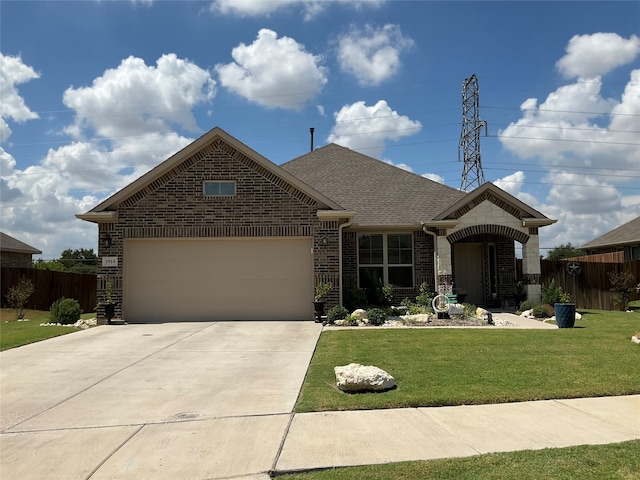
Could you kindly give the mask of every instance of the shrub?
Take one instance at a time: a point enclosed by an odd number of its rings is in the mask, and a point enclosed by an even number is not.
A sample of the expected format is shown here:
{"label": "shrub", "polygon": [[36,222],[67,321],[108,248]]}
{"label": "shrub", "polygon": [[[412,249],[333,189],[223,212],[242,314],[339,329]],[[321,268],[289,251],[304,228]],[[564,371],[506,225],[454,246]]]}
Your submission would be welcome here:
{"label": "shrub", "polygon": [[614,305],[623,311],[627,311],[630,295],[635,287],[636,280],[631,272],[627,271],[622,273],[609,272],[609,277],[611,285],[611,290],[613,293],[613,299]]}
{"label": "shrub", "polygon": [[343,296],[343,302],[345,306],[349,311],[353,311],[359,308],[363,308],[367,303],[367,298],[365,292],[361,289],[354,287],[349,287],[344,289]]}
{"label": "shrub", "polygon": [[15,309],[18,319],[24,319],[25,313],[24,308],[28,300],[34,292],[34,286],[31,280],[27,279],[23,275],[17,285],[12,286],[6,296],[9,306]]}
{"label": "shrub", "polygon": [[378,326],[384,324],[387,318],[387,314],[384,310],[377,308],[372,308],[367,311],[367,318],[370,325]]}
{"label": "shrub", "polygon": [[551,306],[546,304],[540,304],[532,307],[532,315],[536,318],[550,318],[554,314],[553,310]]}
{"label": "shrub", "polygon": [[416,299],[417,304],[421,306],[425,306],[430,307],[433,299],[436,295],[430,291],[430,285],[425,282],[421,284],[420,288],[420,292]]}
{"label": "shrub", "polygon": [[359,322],[359,319],[356,317],[350,314],[345,319],[345,325],[350,326],[357,326]]}
{"label": "shrub", "polygon": [[333,307],[328,311],[327,316],[328,323],[333,324],[337,320],[342,320],[346,318],[349,314],[348,310],[342,306],[338,305]]}
{"label": "shrub", "polygon": [[524,312],[524,311],[533,309],[535,306],[539,305],[539,303],[535,301],[531,300],[525,300],[520,304],[519,311]]}
{"label": "shrub", "polygon": [[385,303],[385,306],[389,306],[392,304],[394,295],[393,285],[392,284],[388,284],[382,287],[382,295],[384,299]]}
{"label": "shrub", "polygon": [[463,316],[466,318],[475,317],[477,308],[476,305],[467,303],[463,303],[464,311]]}
{"label": "shrub", "polygon": [[563,292],[561,287],[555,285],[555,281],[553,278],[550,283],[547,287],[543,287],[542,292],[542,304],[548,304],[552,305],[560,302],[560,298]]}
{"label": "shrub", "polygon": [[64,325],[73,324],[79,320],[82,313],[82,310],[77,300],[69,299],[63,297],[55,301],[50,308],[50,323],[59,323]]}

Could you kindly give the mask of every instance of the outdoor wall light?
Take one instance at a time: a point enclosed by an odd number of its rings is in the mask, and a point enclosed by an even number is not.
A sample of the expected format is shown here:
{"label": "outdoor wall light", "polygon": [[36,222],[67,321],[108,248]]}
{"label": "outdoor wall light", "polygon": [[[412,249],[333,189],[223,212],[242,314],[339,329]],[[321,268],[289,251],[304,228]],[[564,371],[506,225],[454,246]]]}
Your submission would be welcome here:
{"label": "outdoor wall light", "polygon": [[107,249],[111,247],[112,243],[112,241],[111,236],[107,233],[106,233],[102,235],[102,243],[103,247]]}
{"label": "outdoor wall light", "polygon": [[322,244],[323,246],[327,246],[328,244],[328,238],[325,234],[325,236],[323,236],[322,240]]}

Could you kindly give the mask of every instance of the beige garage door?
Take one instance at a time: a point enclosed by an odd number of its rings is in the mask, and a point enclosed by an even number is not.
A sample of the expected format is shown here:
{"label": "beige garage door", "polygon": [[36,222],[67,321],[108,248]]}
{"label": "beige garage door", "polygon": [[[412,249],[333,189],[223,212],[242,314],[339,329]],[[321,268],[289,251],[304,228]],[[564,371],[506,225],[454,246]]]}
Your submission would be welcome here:
{"label": "beige garage door", "polygon": [[284,239],[280,238],[256,239],[234,238],[230,239],[130,239],[125,241],[123,318],[130,322],[159,322],[233,320],[309,320],[313,318],[313,275],[312,240],[308,238]]}

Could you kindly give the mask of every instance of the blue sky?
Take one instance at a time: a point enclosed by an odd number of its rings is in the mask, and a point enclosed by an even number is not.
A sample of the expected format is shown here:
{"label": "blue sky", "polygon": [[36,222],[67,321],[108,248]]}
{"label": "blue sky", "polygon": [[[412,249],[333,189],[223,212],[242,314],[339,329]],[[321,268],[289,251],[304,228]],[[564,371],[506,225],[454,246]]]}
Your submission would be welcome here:
{"label": "blue sky", "polygon": [[580,245],[640,215],[640,2],[534,2],[241,0],[191,1],[4,1],[0,1],[0,103],[1,230],[43,250],[42,258],[57,258],[65,248],[96,248],[97,227],[75,218],[216,125],[279,165],[309,150],[309,127],[314,127],[316,147],[332,141],[459,189],[463,165],[457,161],[462,115],[462,82],[473,73],[479,78],[481,118],[488,122],[488,135],[481,138],[484,177],[559,222],[541,230],[541,247],[549,248],[568,242]]}

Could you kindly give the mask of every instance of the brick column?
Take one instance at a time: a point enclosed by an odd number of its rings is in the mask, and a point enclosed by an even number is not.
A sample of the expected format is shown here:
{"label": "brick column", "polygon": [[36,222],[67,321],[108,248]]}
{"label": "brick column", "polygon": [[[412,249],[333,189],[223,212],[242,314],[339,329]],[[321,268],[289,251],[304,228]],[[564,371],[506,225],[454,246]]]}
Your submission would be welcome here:
{"label": "brick column", "polygon": [[452,293],[452,258],[451,245],[446,236],[446,230],[443,229],[438,231],[437,246],[437,259],[438,283],[436,286],[438,292],[443,294]]}
{"label": "brick column", "polygon": [[527,242],[523,244],[522,253],[523,261],[522,265],[524,278],[527,282],[526,289],[527,300],[540,301],[541,299],[541,293],[540,276],[541,272],[539,248],[539,235],[531,233]]}

